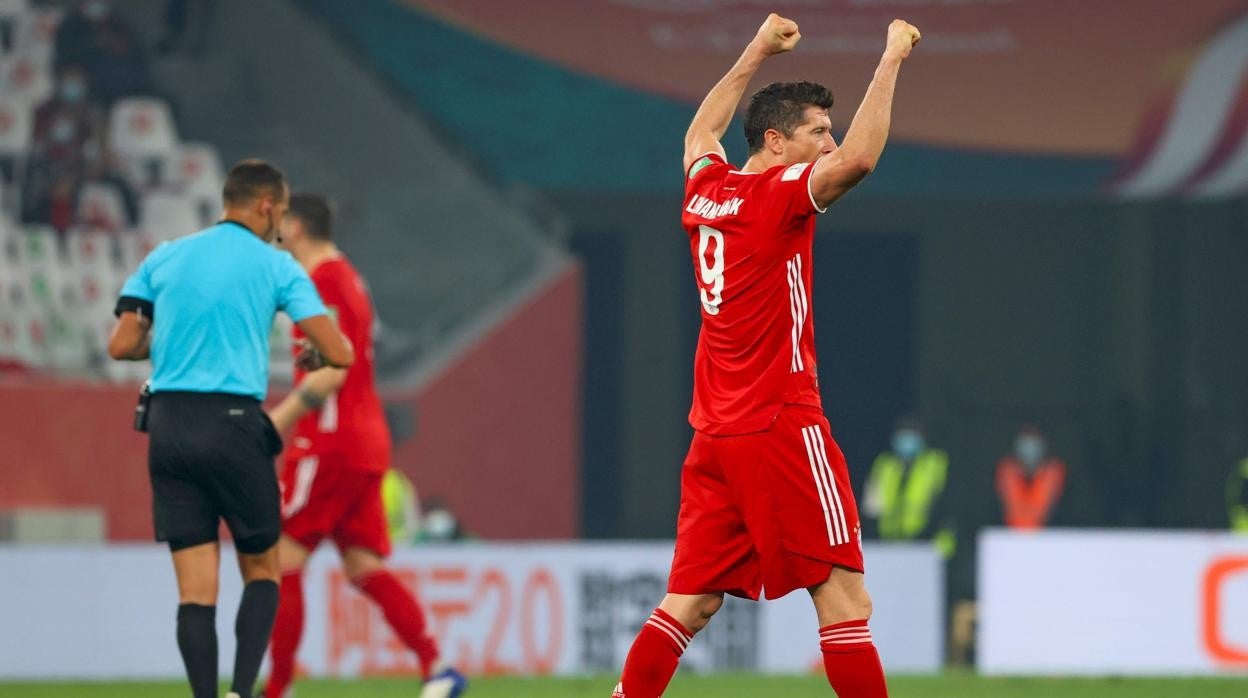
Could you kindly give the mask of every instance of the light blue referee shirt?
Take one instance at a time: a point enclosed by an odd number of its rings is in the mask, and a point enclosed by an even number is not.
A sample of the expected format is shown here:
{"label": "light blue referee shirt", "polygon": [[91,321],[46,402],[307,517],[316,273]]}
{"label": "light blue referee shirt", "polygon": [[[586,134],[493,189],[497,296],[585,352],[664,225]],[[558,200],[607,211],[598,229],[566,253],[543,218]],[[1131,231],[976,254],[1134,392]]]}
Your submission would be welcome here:
{"label": "light blue referee shirt", "polygon": [[122,288],[118,311],[138,309],[153,320],[151,390],[155,393],[173,391],[228,393],[264,399],[267,391],[270,350],[269,334],[277,311],[284,311],[295,322],[328,312],[308,275],[289,253],[274,248],[241,224],[225,221],[198,233],[160,245],[147,256]]}

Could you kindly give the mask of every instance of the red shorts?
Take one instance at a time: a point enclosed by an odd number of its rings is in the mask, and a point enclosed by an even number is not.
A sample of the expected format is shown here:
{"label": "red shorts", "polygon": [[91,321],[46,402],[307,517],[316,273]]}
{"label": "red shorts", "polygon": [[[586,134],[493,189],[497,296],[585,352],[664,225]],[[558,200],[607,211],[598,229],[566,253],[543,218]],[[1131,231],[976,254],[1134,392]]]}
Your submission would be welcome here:
{"label": "red shorts", "polygon": [[768,431],[735,436],[712,436],[696,431],[683,469],[675,554],[669,581],[669,593],[684,594],[727,593],[757,601],[762,589],[770,600],[826,581],[835,565],[863,572],[860,523],[844,457],[831,435],[829,424],[819,408],[788,404]]}
{"label": "red shorts", "polygon": [[389,555],[391,548],[381,489],[384,473],[367,471],[351,466],[343,453],[333,451],[320,453],[291,448],[285,460],[281,479],[283,524],[282,532],[310,551],[326,537],[331,537],[341,551],[351,547],[361,547],[385,557]]}

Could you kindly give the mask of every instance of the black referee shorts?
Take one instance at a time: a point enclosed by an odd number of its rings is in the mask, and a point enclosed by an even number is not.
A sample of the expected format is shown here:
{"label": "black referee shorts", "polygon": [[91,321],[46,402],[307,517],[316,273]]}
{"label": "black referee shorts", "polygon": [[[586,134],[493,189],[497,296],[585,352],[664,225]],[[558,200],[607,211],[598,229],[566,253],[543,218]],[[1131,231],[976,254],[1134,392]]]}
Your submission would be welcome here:
{"label": "black referee shorts", "polygon": [[149,473],[152,486],[155,538],[176,550],[218,540],[219,520],[224,520],[234,539],[237,550],[249,554],[262,553],[277,542],[281,530],[280,497],[273,458],[280,449],[280,438],[258,401],[251,397],[214,393],[162,392],[152,395],[149,418]]}

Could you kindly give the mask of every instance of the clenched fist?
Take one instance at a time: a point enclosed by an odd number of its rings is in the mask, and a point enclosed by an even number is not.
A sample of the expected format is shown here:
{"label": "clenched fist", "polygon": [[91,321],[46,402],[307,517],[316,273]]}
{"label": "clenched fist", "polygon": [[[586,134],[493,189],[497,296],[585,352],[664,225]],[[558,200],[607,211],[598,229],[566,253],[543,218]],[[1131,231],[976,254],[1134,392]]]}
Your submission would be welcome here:
{"label": "clenched fist", "polygon": [[801,38],[797,23],[773,13],[771,13],[759,29],[754,41],[767,57],[792,50]]}
{"label": "clenched fist", "polygon": [[895,19],[890,24],[887,35],[887,43],[885,53],[893,53],[903,60],[909,56],[912,48],[921,40],[921,34],[916,27],[901,19]]}

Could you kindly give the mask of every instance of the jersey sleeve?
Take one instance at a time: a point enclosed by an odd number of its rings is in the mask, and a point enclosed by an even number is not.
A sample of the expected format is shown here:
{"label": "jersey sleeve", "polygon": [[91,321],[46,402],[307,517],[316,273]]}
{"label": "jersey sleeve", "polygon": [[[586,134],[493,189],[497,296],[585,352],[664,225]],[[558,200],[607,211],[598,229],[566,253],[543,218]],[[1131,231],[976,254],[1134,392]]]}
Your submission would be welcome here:
{"label": "jersey sleeve", "polygon": [[799,163],[786,167],[774,169],[768,172],[770,197],[780,214],[793,218],[798,218],[826,212],[826,207],[820,208],[815,202],[811,188],[810,179],[815,167],[815,162]]}
{"label": "jersey sleeve", "polygon": [[165,254],[167,243],[163,243],[144,258],[137,269],[124,283],[114,310],[114,315],[119,316],[125,312],[136,312],[154,321],[154,312],[155,292],[152,285],[151,276],[152,269],[157,259]]}
{"label": "jersey sleeve", "polygon": [[695,159],[686,174],[685,187],[687,193],[691,190],[697,180],[708,172],[720,167],[729,165],[718,153],[708,153]]}
{"label": "jersey sleeve", "polygon": [[277,281],[277,307],[288,314],[292,321],[297,323],[314,316],[327,314],[327,310],[315,286],[306,272],[289,254],[282,253],[278,266]]}

